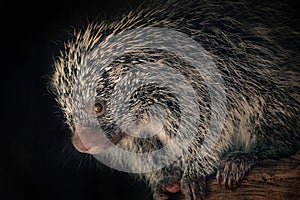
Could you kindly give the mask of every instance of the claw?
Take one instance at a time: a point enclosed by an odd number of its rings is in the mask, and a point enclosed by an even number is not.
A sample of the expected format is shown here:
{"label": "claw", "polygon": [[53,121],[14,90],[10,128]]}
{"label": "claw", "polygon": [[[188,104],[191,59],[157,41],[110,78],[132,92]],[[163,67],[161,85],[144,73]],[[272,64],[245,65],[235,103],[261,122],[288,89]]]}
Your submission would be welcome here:
{"label": "claw", "polygon": [[167,185],[165,188],[166,191],[170,193],[176,193],[180,191],[181,189],[181,184],[179,183],[174,183]]}
{"label": "claw", "polygon": [[223,187],[228,190],[233,190],[237,185],[244,177],[249,170],[251,166],[257,162],[257,157],[254,156],[254,155],[242,153],[237,153],[229,156],[220,163],[219,169],[217,175],[217,181],[220,187],[224,186]]}

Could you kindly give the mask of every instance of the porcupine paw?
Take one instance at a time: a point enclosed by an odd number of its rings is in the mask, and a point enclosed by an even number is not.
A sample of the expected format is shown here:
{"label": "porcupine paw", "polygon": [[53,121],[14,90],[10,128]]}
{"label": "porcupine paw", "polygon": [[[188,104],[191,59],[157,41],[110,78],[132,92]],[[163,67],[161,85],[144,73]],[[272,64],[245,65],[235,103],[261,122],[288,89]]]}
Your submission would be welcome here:
{"label": "porcupine paw", "polygon": [[155,200],[175,200],[180,199],[181,194],[181,186],[180,181],[176,182],[172,182],[167,184],[162,184],[158,186],[157,187],[155,191],[153,196]]}
{"label": "porcupine paw", "polygon": [[157,200],[202,200],[205,193],[205,179],[203,178],[198,177],[193,179],[191,177],[187,177],[187,178],[183,177],[181,181],[175,182],[173,182],[166,184],[158,186],[156,190],[154,192],[154,199]]}
{"label": "porcupine paw", "polygon": [[246,174],[250,169],[257,161],[258,160],[256,156],[252,154],[245,153],[239,152],[235,152],[228,155],[221,161],[218,169],[217,176],[216,176],[218,184],[226,189],[231,190],[235,188],[238,184],[245,176]]}
{"label": "porcupine paw", "polygon": [[171,165],[163,169],[162,173],[157,176],[161,179],[156,183],[156,187],[155,187],[153,196],[155,200],[164,200],[166,199],[171,200],[176,200],[183,199],[179,197],[182,196],[181,191],[181,181],[183,173],[181,168],[179,167],[180,165],[181,164],[176,162]]}
{"label": "porcupine paw", "polygon": [[181,192],[184,196],[184,198],[182,199],[189,200],[200,200],[204,199],[206,184],[205,176],[204,175],[196,176],[198,175],[195,175],[191,176],[183,176],[183,177],[181,181]]}

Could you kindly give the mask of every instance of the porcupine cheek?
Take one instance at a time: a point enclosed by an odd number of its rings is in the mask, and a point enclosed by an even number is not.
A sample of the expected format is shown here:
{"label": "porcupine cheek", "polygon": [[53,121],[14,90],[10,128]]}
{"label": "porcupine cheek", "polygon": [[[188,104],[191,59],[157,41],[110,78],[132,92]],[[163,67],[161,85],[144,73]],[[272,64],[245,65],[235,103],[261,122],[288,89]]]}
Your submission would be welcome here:
{"label": "porcupine cheek", "polygon": [[91,154],[97,154],[102,152],[113,145],[107,138],[104,133],[100,130],[92,127],[83,126],[77,123],[75,123],[75,133],[72,139],[72,142],[74,146],[79,152]]}

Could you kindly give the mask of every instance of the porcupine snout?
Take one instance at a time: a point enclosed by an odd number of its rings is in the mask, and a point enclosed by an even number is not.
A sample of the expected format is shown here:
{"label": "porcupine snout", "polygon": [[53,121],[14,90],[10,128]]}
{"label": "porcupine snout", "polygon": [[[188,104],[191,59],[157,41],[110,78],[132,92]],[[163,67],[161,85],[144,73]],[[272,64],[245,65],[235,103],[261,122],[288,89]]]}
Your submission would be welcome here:
{"label": "porcupine snout", "polygon": [[89,123],[84,123],[83,121],[77,120],[79,121],[74,123],[74,134],[72,138],[72,142],[75,148],[79,151],[83,153],[93,154],[97,154],[100,153],[108,148],[113,145],[109,140],[102,129],[97,125],[99,125],[97,119],[97,117],[102,116],[105,112],[105,102],[101,101],[89,101],[85,104],[84,108],[84,112],[88,115],[91,120]]}
{"label": "porcupine snout", "polygon": [[83,153],[95,154],[99,153],[112,146],[112,144],[101,130],[93,127],[84,126],[77,123],[75,123],[75,133],[72,139],[72,142],[75,148],[79,151]]}

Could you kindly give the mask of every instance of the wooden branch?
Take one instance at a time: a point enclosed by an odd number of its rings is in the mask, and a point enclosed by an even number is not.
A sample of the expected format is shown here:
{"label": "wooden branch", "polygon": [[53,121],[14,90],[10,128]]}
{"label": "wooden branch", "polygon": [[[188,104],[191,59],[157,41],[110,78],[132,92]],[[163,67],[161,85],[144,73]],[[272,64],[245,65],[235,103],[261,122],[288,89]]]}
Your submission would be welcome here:
{"label": "wooden branch", "polygon": [[205,199],[210,200],[216,199],[227,200],[247,200],[278,199],[284,200],[295,199],[300,199],[300,150],[298,153],[292,156],[278,160],[265,160],[257,166],[253,167],[249,173],[241,183],[238,188],[234,189],[233,191],[229,191],[219,187],[215,179],[215,177],[211,177],[208,182],[207,195]]}

